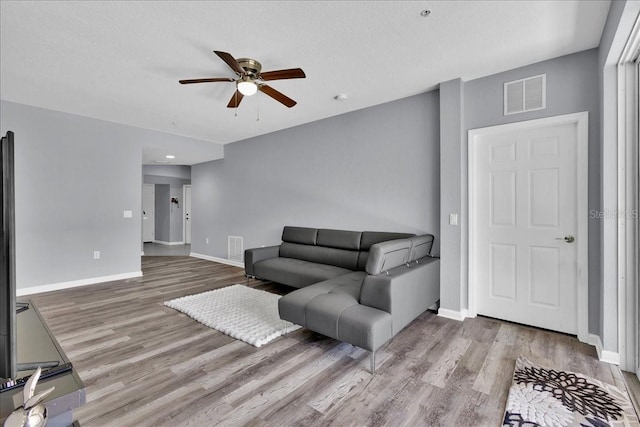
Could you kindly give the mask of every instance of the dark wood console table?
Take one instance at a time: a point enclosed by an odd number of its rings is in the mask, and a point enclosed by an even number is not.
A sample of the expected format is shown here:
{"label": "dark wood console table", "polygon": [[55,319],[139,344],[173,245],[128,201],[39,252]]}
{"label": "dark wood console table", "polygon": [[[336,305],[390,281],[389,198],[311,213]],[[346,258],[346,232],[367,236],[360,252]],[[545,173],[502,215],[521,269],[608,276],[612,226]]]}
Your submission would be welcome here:
{"label": "dark wood console table", "polygon": [[[64,352],[49,329],[32,301],[28,301],[29,309],[17,314],[17,357],[19,363],[27,363],[39,361],[58,361],[62,364],[69,362]],[[73,370],[50,378],[39,380],[35,394],[55,385],[55,391],[45,399],[48,415],[47,427],[65,427],[73,425],[73,409],[86,404],[86,397],[85,386],[74,368]],[[0,393],[0,426],[16,406],[20,406],[22,402],[23,387],[20,387]],[[18,371],[17,379],[29,375],[34,371]]]}

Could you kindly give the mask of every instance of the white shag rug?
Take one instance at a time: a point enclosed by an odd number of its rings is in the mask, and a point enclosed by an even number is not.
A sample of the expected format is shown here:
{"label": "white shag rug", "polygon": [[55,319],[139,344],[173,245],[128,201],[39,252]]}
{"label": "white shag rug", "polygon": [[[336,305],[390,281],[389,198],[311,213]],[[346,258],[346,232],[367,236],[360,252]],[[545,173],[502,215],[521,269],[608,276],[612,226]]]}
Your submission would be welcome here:
{"label": "white shag rug", "polygon": [[256,347],[260,347],[280,336],[300,328],[300,326],[280,319],[278,312],[278,300],[281,296],[242,285],[237,284],[230,286],[198,294],[187,296],[164,302],[165,306],[175,309],[187,315],[197,321],[232,337],[243,341]]}

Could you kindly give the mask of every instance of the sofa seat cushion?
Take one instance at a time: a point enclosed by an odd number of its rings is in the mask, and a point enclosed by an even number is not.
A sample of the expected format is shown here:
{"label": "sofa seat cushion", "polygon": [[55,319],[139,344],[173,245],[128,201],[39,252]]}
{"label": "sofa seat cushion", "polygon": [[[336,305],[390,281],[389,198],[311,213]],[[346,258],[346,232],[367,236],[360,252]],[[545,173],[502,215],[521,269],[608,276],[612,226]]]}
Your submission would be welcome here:
{"label": "sofa seat cushion", "polygon": [[359,300],[360,288],[366,275],[365,271],[353,273],[338,277],[297,290],[281,298],[278,303],[280,317],[286,320],[329,337],[350,343],[368,350],[375,350],[392,337],[392,321],[390,313],[374,308],[360,305]]}
{"label": "sofa seat cushion", "polygon": [[321,295],[332,294],[346,294],[348,300],[357,302],[359,298],[361,286],[366,276],[366,272],[352,272],[352,273],[337,277],[333,279],[321,282],[295,291],[288,294],[279,300],[279,307],[280,317],[298,325],[305,326],[306,324],[305,308],[308,302]]}
{"label": "sofa seat cushion", "polygon": [[351,270],[335,266],[325,264],[321,264],[297,259],[281,257],[272,258],[255,263],[253,270],[255,276],[261,278],[267,278],[272,281],[283,284],[295,287],[304,287],[314,283],[321,282],[339,276],[351,273]]}

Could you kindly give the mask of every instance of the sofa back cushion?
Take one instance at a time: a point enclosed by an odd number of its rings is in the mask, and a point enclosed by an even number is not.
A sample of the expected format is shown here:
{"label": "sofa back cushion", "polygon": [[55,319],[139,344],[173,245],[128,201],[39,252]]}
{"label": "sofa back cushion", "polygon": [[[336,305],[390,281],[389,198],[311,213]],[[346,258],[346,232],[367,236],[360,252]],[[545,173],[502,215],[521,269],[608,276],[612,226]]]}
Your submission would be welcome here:
{"label": "sofa back cushion", "polygon": [[412,243],[412,248],[409,257],[408,261],[410,262],[427,256],[430,252],[433,244],[434,236],[430,234],[424,234],[426,235],[416,236],[409,239]]}
{"label": "sofa back cushion", "polygon": [[415,234],[407,233],[384,232],[372,231],[365,231],[361,232],[362,236],[360,244],[360,250],[367,251],[375,244],[386,241],[393,240],[402,239],[416,236]]}
{"label": "sofa back cushion", "polygon": [[360,256],[359,256],[357,269],[363,271],[365,270],[369,256],[369,251],[372,245],[386,241],[414,237],[414,234],[404,233],[378,232],[376,231],[363,231],[360,244]]}
{"label": "sofa back cushion", "polygon": [[362,233],[361,232],[340,230],[324,229],[319,229],[317,235],[316,245],[334,248],[358,251],[360,249],[360,245]]}
{"label": "sofa back cushion", "polygon": [[359,252],[350,250],[340,249],[321,246],[308,245],[288,242],[283,242],[280,246],[279,257],[292,258],[323,264],[327,264],[352,270],[357,270],[357,265]]}
{"label": "sofa back cushion", "polygon": [[[280,251],[280,257],[292,258],[336,266],[353,270],[365,271],[370,257],[369,250],[378,243],[415,237],[415,234],[371,231],[364,232],[328,229],[320,229],[304,227],[284,226]],[[400,264],[425,256],[429,252],[434,237],[430,235],[425,235],[430,237],[430,244],[428,238],[420,236],[414,243],[415,248],[414,252],[409,251]],[[389,254],[382,262],[388,266],[381,271],[388,270],[393,255]],[[373,265],[380,261],[380,253]]]}
{"label": "sofa back cushion", "polygon": [[283,230],[282,239],[283,242],[298,243],[298,244],[315,245],[317,237],[318,230],[314,228],[299,227],[285,226]]}
{"label": "sofa back cushion", "polygon": [[401,265],[408,262],[410,253],[412,248],[412,241],[409,239],[398,239],[374,244],[370,249],[368,258],[365,269],[368,274],[375,275]]}

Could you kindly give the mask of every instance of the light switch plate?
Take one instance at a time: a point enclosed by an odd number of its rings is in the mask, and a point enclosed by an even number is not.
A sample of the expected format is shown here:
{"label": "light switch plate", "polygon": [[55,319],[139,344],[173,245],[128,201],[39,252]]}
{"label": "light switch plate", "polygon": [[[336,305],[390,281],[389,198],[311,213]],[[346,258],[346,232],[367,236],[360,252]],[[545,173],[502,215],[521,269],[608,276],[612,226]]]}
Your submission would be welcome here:
{"label": "light switch plate", "polygon": [[449,224],[452,225],[458,225],[458,215],[456,214],[450,214],[449,217]]}
{"label": "light switch plate", "polygon": [[124,210],[123,213],[123,218],[132,218],[133,214],[132,216],[132,211],[130,210]]}

